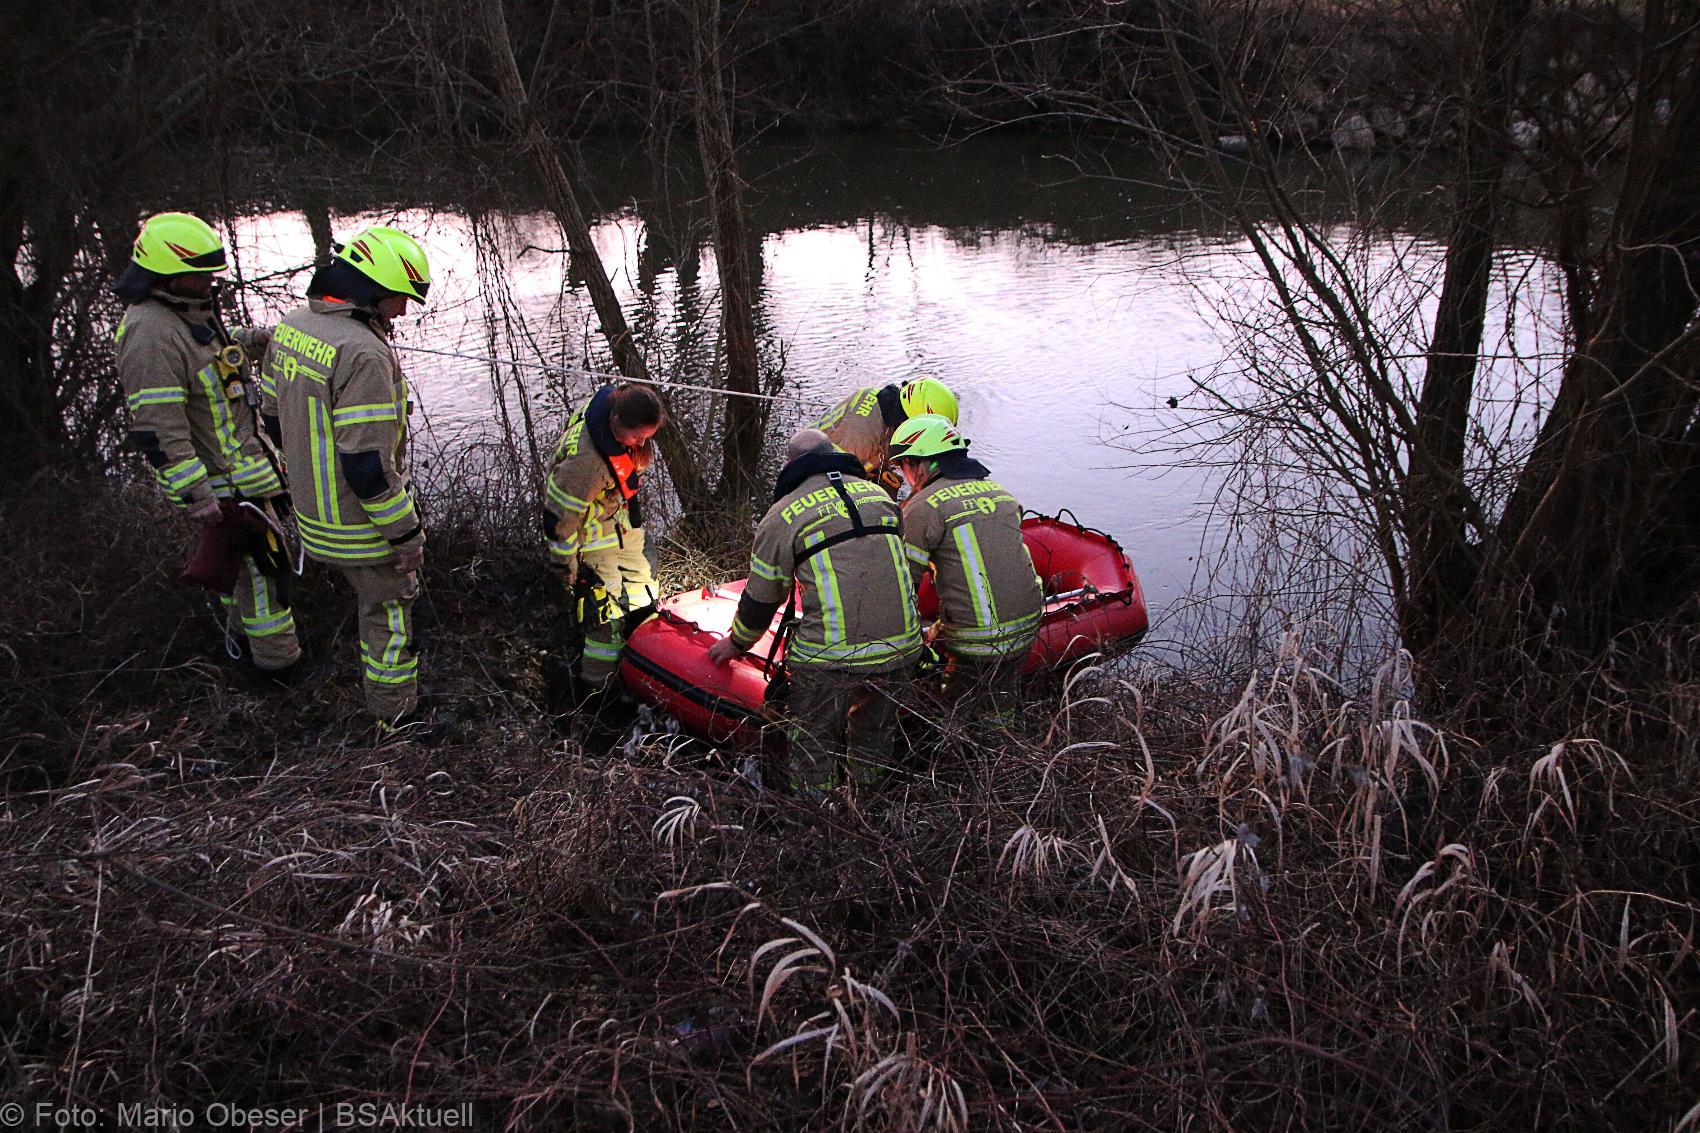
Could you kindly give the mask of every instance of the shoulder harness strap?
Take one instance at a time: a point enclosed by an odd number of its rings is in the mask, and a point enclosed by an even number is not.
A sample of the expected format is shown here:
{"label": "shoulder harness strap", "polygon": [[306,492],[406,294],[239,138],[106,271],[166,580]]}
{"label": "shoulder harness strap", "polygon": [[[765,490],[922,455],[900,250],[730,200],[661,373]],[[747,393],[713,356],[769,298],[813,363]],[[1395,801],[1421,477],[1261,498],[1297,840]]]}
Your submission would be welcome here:
{"label": "shoulder harness strap", "polygon": [[[871,535],[896,535],[899,528],[884,524],[871,525],[864,522],[844,483],[843,473],[832,471],[826,474],[830,484],[837,492],[846,507],[852,528],[827,538],[809,547],[794,558],[793,574],[809,559],[815,555],[856,538]],[[794,577],[791,594],[781,625],[764,664],[764,672],[771,674],[775,666],[775,660],[781,643],[788,641],[798,621],[796,606],[796,582]]]}

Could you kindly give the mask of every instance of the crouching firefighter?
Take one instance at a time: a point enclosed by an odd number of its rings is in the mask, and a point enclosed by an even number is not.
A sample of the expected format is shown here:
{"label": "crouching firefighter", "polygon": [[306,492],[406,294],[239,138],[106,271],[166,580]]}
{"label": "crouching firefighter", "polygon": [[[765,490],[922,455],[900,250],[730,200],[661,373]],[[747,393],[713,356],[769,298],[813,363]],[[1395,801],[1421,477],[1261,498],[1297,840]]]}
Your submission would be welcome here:
{"label": "crouching firefighter", "polygon": [[657,392],[644,385],[617,383],[603,387],[568,422],[554,450],[546,484],[542,521],[550,568],[564,588],[568,609],[582,646],[574,701],[596,713],[612,707],[622,649],[629,634],[654,612],[658,594],[647,556],[639,493],[644,473],[653,462],[654,437],[666,418]]}
{"label": "crouching firefighter", "polygon": [[1014,721],[1017,680],[1039,630],[1043,607],[1042,589],[1021,532],[1022,506],[1003,486],[990,479],[989,469],[968,455],[969,442],[945,416],[923,416],[907,421],[893,433],[890,455],[912,490],[902,508],[902,531],[908,562],[917,582],[930,572],[939,598],[939,619],[932,631],[932,644],[948,663],[944,676],[946,693],[960,705],[972,705],[979,725],[1006,726]]}
{"label": "crouching firefighter", "polygon": [[770,508],[756,527],[749,576],[729,636],[710,647],[708,658],[722,666],[749,649],[768,627],[782,603],[800,601],[800,618],[786,618],[785,680],[774,679],[769,688],[788,686],[788,702],[782,708],[790,746],[788,785],[793,791],[827,790],[841,784],[845,770],[856,783],[867,784],[883,778],[891,758],[895,705],[883,686],[907,680],[923,648],[911,575],[904,556],[898,509],[884,489],[868,479],[861,460],[836,448],[819,430],[805,429],[792,436]]}
{"label": "crouching firefighter", "polygon": [[856,457],[862,463],[866,477],[880,483],[895,497],[902,484],[901,476],[889,465],[889,445],[894,429],[912,417],[925,414],[941,414],[955,423],[958,418],[958,400],[945,384],[934,378],[922,377],[897,385],[858,388],[831,408],[815,425],[834,445]]}
{"label": "crouching firefighter", "polygon": [[278,462],[255,427],[258,394],[245,379],[248,357],[264,347],[269,333],[260,327],[226,330],[217,312],[213,277],[226,268],[225,250],[218,234],[201,219],[186,213],[161,213],[147,219],[134,242],[130,264],[110,289],[128,306],[116,336],[117,367],[131,416],[130,441],[146,458],[164,495],[203,531],[203,548],[185,576],[218,592],[225,609],[227,643],[238,624],[256,674],[267,681],[287,682],[299,672],[301,653],[288,594],[288,558],[274,533],[285,489]]}
{"label": "crouching firefighter", "polygon": [[295,479],[294,507],[306,555],[336,568],[356,592],[364,700],[383,737],[411,722],[418,700],[418,661],[414,651],[412,610],[424,557],[425,533],[407,469],[409,388],[389,339],[393,320],[405,314],[408,301],[424,302],[431,276],[424,250],[406,234],[387,226],[370,226],[343,245],[309,283],[306,304],[295,309],[275,328],[261,376],[266,429],[278,437]]}

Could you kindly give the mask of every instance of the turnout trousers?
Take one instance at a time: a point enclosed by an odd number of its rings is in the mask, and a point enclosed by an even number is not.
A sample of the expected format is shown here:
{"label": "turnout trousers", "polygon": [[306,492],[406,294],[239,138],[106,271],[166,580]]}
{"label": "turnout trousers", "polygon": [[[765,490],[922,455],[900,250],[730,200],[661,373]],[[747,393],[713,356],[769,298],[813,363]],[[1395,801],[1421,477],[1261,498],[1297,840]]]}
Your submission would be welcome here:
{"label": "turnout trousers", "polygon": [[228,633],[241,632],[248,642],[251,658],[256,669],[269,672],[284,669],[300,660],[301,650],[291,607],[283,598],[279,581],[260,572],[253,557],[244,555],[232,594],[219,596]]}
{"label": "turnout trousers", "polygon": [[1005,657],[975,657],[949,656],[950,666],[941,676],[941,691],[946,702],[959,717],[974,730],[1008,728],[1017,723],[1021,686],[1021,671],[1027,659],[1031,641],[1021,649]]}
{"label": "turnout trousers", "polygon": [[418,573],[399,574],[388,561],[368,566],[338,565],[338,569],[356,593],[363,690],[368,711],[377,719],[391,721],[413,710],[417,702],[418,660],[414,652],[412,607],[418,591]]}
{"label": "turnout trousers", "polygon": [[[642,528],[624,529],[620,545],[581,553],[578,560],[580,568],[592,571],[601,579],[608,593],[607,606],[594,617],[587,610],[586,623],[579,625],[583,643],[579,676],[592,687],[606,687],[617,674],[626,637],[644,618],[647,608],[653,607],[658,598],[657,586],[644,551],[644,533]],[[571,596],[573,578],[562,579]]]}
{"label": "turnout trousers", "polygon": [[889,689],[909,681],[913,666],[876,675],[793,664],[789,670],[790,693],[780,710],[789,746],[787,784],[792,791],[833,789],[847,778],[860,786],[880,782],[890,770],[896,710]]}

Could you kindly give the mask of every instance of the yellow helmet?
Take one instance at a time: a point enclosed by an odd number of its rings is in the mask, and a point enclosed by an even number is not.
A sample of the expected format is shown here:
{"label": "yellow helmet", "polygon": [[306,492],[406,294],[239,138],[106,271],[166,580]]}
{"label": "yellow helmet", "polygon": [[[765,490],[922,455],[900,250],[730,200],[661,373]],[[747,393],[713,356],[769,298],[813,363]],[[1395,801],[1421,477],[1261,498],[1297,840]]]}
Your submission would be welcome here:
{"label": "yellow helmet", "polygon": [[425,252],[414,239],[394,227],[373,224],[362,230],[337,251],[336,256],[354,267],[384,290],[423,302],[429,290],[430,270]]}
{"label": "yellow helmet", "polygon": [[928,459],[967,450],[970,442],[961,435],[952,421],[941,414],[923,414],[906,420],[894,430],[888,450],[891,459]]}
{"label": "yellow helmet", "polygon": [[227,267],[224,245],[217,232],[203,220],[189,213],[169,212],[150,216],[144,222],[132,248],[132,262],[162,277],[195,272],[219,272]]}
{"label": "yellow helmet", "polygon": [[925,377],[906,381],[900,388],[900,403],[906,415],[912,418],[924,415],[933,414],[945,417],[954,425],[958,421],[959,411],[957,398],[945,384],[935,378]]}

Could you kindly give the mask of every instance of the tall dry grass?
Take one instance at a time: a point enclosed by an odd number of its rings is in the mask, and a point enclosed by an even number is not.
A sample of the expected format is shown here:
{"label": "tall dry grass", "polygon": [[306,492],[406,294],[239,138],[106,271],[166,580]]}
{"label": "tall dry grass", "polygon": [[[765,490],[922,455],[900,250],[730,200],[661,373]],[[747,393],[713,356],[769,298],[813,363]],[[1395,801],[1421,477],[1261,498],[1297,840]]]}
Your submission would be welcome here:
{"label": "tall dry grass", "polygon": [[359,727],[348,596],[320,574],[304,583],[300,617],[338,664],[330,683],[311,695],[252,694],[210,658],[214,629],[161,566],[181,541],[144,495],[67,482],[4,503],[12,545],[0,566],[4,809],[0,813],[0,1095],[91,1105],[110,1118],[120,1103],[473,1102],[481,1128],[968,1130],[1491,1129],[1672,1130],[1696,1125],[1700,793],[1668,744],[1635,739],[1653,706],[1614,701],[1600,713],[1463,731],[1417,696],[1422,681],[1397,654],[1363,687],[1343,687],[1300,630],[1252,668],[1205,674],[1101,657],[1033,690],[1019,726],[991,736],[918,696],[902,772],[888,788],[822,808],[764,794],[676,734],[635,735],[612,755],[593,757],[557,740],[536,709],[549,624],[528,537],[478,527],[476,510],[439,505],[429,568],[427,678],[460,705],[444,744],[373,746]]}

